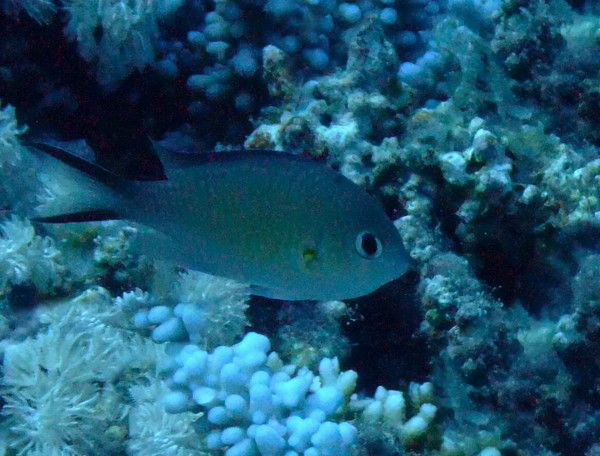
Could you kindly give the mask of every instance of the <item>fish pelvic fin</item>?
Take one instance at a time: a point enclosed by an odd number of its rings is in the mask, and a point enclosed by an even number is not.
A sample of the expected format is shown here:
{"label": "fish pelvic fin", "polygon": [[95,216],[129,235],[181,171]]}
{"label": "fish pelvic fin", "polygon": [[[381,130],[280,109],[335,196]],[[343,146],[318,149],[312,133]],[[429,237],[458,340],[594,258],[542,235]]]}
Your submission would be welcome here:
{"label": "fish pelvic fin", "polygon": [[56,145],[38,142],[27,142],[27,147],[44,153],[35,155],[40,159],[40,170],[37,175],[44,185],[46,191],[38,197],[40,203],[36,209],[33,220],[45,223],[62,223],[95,221],[125,218],[125,201],[124,194],[128,187],[127,180],[96,164],[80,157]]}

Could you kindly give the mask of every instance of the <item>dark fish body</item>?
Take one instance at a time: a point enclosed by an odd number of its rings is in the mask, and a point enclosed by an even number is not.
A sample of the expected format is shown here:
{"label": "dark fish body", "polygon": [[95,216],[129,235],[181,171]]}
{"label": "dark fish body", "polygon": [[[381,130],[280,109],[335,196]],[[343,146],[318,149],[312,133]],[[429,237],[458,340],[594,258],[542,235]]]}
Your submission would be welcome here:
{"label": "dark fish body", "polygon": [[[170,259],[190,268],[252,284],[256,293],[280,299],[342,299],[365,295],[404,273],[408,266],[408,257],[397,231],[376,200],[345,177],[316,162],[280,152],[250,150],[207,154],[201,158],[165,168],[167,179],[159,181],[124,181],[103,171],[84,169],[86,165],[70,164],[90,175],[101,178],[103,191],[80,192],[79,201],[73,201],[69,212],[83,214],[111,214],[108,218],[124,218],[141,223],[157,230],[161,234],[145,242],[144,249],[150,254]],[[58,220],[50,220],[64,205],[49,205],[43,210],[45,221],[66,221],[68,216]]]}

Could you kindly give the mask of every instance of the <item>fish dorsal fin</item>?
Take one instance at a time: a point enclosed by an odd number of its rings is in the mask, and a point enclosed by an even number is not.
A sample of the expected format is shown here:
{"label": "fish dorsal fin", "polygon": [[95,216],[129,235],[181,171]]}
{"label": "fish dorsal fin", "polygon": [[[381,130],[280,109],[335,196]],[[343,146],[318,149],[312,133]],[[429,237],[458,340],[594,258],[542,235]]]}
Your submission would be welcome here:
{"label": "fish dorsal fin", "polygon": [[314,163],[318,166],[315,160],[304,156],[291,154],[287,152],[268,149],[229,149],[205,151],[195,151],[188,149],[178,150],[155,143],[155,149],[163,166],[166,175],[168,180],[169,172],[216,162],[237,161],[247,159],[254,159],[259,156],[282,160],[310,163]]}

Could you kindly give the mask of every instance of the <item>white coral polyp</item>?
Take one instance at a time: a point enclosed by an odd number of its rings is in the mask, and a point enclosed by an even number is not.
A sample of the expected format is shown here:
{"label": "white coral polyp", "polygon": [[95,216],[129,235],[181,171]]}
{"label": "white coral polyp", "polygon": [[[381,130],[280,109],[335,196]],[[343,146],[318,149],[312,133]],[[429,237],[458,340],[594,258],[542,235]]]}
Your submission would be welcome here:
{"label": "white coral polyp", "polygon": [[62,285],[64,280],[64,268],[60,263],[60,253],[50,238],[37,236],[33,227],[28,220],[13,217],[0,225],[0,294],[4,294],[9,286],[31,280],[38,290],[45,294],[50,294],[52,290]]}

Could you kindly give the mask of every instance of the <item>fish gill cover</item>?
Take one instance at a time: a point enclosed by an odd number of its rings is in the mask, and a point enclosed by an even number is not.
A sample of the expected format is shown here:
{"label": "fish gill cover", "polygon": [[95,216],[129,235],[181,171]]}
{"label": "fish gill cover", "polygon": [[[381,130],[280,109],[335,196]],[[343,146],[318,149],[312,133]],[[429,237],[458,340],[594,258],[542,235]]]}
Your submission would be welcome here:
{"label": "fish gill cover", "polygon": [[[5,0],[0,3],[0,201],[3,217],[0,233],[0,455],[372,455],[516,456],[541,455],[595,456],[600,452],[599,221],[600,126],[599,55],[600,6],[589,0],[422,1],[364,0],[99,1]],[[97,164],[133,177],[161,174],[149,140],[179,151],[243,148],[275,149],[309,157],[343,174],[376,198],[393,221],[413,261],[411,272],[374,293],[356,300],[291,303],[251,296],[245,285],[173,266],[139,254],[135,245],[144,228],[125,221],[60,225],[34,224],[27,219],[40,197],[56,191],[75,192],[66,180],[51,189],[35,156],[23,145],[27,137],[66,141],[84,138],[96,154]]]}

